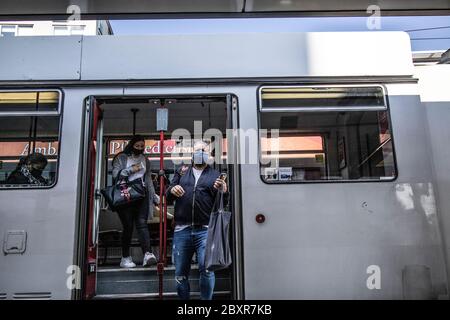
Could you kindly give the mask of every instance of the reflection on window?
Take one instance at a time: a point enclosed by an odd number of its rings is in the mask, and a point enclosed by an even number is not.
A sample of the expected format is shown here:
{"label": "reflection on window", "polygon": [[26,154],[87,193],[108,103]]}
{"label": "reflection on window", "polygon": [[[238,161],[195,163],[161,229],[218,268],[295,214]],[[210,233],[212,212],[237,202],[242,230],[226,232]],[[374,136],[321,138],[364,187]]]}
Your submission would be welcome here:
{"label": "reflection on window", "polygon": [[0,187],[31,187],[50,186],[56,181],[58,150],[59,116],[45,117],[1,117],[0,113]]}
{"label": "reflection on window", "polygon": [[60,122],[59,109],[59,93],[51,91],[15,92],[0,92],[0,188],[13,188],[46,187],[54,185],[56,181],[59,143],[59,126]]}
{"label": "reflection on window", "polygon": [[[389,117],[387,110],[381,110],[375,102],[370,104],[378,107],[373,110],[367,109],[362,110],[357,107],[353,111],[339,99],[337,109],[331,111],[325,108],[289,112],[279,101],[279,106],[283,111],[273,111],[274,103],[270,104],[270,111],[261,110],[260,115],[260,148],[261,176],[265,182],[359,180],[375,180],[392,179],[396,175]],[[328,94],[319,96],[320,105],[331,106],[337,106],[333,102],[325,101]],[[317,99],[308,92],[307,101]],[[289,106],[295,107],[295,100],[289,100]],[[363,98],[364,106],[367,107],[368,99]],[[301,99],[302,107],[309,107]],[[338,111],[340,107],[345,107],[345,111]],[[350,100],[348,105],[356,105]],[[369,90],[369,95],[374,92]]]}

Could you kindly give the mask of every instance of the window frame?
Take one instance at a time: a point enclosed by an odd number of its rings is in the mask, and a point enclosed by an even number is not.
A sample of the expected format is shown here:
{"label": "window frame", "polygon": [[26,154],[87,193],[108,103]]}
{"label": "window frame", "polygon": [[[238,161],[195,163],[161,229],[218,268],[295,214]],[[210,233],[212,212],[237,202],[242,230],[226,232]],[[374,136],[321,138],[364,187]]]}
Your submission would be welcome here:
{"label": "window frame", "polygon": [[15,117],[43,117],[58,116],[58,144],[56,162],[55,181],[54,179],[53,183],[47,186],[36,186],[32,185],[28,186],[24,185],[11,185],[11,187],[4,187],[8,184],[0,184],[0,191],[11,190],[45,190],[54,188],[57,184],[59,179],[59,175],[60,163],[62,134],[63,116],[63,101],[64,91],[60,88],[31,89],[21,89],[17,90],[9,89],[0,89],[0,93],[11,92],[15,93],[28,92],[58,92],[58,109],[55,111],[20,111],[16,112],[8,111],[2,112],[0,108],[0,118]]}
{"label": "window frame", "polygon": [[[307,184],[314,184],[351,183],[390,183],[398,179],[399,174],[396,155],[392,122],[387,88],[382,84],[331,84],[305,85],[261,85],[256,89],[257,101],[257,114],[258,136],[258,162],[259,177],[263,183],[270,185]],[[344,112],[365,111],[385,111],[388,115],[388,121],[390,132],[395,173],[393,177],[376,179],[365,179],[319,180],[281,180],[269,181],[265,180],[261,174],[261,157],[262,153],[260,132],[261,128],[261,113],[291,113],[295,114],[302,113],[338,112],[340,111]],[[384,107],[372,106],[374,107],[355,106],[351,107],[301,107],[295,108],[291,107],[283,108],[263,108],[262,99],[262,90],[266,88],[274,89],[303,88],[328,88],[326,87],[351,88],[372,88],[376,87],[382,90],[384,101]],[[328,143],[324,141],[327,151]],[[327,173],[329,168],[327,167]]]}

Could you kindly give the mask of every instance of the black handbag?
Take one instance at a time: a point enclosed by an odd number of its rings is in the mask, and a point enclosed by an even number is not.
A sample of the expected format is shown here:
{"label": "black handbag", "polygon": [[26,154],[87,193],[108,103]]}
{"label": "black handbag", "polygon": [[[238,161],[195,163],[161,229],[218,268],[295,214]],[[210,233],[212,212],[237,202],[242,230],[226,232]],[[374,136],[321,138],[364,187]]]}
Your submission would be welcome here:
{"label": "black handbag", "polygon": [[[230,266],[232,262],[230,245],[229,243],[229,239],[231,216],[231,211],[224,211],[223,198],[223,193],[220,189],[216,196],[216,198],[210,218],[205,252],[205,266],[208,271],[212,271],[224,269]],[[219,202],[218,209],[217,206],[217,202]]]}
{"label": "black handbag", "polygon": [[101,194],[103,195],[111,210],[115,211],[119,209],[143,199],[146,198],[147,190],[144,179],[140,178],[132,181],[128,181],[128,179],[123,179],[119,180],[116,184],[105,188],[101,190]]}

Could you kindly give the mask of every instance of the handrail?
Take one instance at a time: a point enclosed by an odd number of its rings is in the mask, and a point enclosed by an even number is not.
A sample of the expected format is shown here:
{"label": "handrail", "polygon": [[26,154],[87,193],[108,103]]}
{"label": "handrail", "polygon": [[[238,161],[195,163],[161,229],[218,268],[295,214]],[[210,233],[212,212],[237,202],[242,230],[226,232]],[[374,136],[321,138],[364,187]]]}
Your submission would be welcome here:
{"label": "handrail", "polygon": [[391,141],[391,137],[390,137],[387,139],[382,143],[370,154],[357,166],[357,168],[361,167],[363,165],[377,152],[385,145],[389,142]]}
{"label": "handrail", "polygon": [[159,276],[159,299],[163,299],[163,278],[164,268],[166,264],[166,257],[167,235],[167,203],[165,193],[165,184],[164,161],[164,132],[162,129],[160,132],[160,168],[159,172],[160,180],[160,204],[159,202],[160,210],[160,219],[159,223],[160,227],[159,240],[159,261],[157,265],[157,272]]}

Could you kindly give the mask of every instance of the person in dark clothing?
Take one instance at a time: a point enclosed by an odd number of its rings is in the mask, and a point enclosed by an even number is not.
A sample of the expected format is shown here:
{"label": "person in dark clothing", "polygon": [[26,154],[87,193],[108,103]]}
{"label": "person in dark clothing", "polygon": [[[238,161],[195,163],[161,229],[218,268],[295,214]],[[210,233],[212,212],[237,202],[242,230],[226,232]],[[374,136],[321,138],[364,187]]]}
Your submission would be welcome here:
{"label": "person in dark clothing", "polygon": [[157,262],[156,258],[151,249],[150,242],[150,234],[148,228],[147,221],[152,219],[154,214],[154,205],[159,204],[159,197],[155,192],[151,174],[151,166],[150,162],[143,154],[145,147],[145,139],[141,136],[135,135],[128,143],[123,152],[117,154],[113,160],[113,170],[112,174],[114,183],[121,179],[126,179],[130,181],[137,179],[143,179],[145,183],[147,191],[147,196],[143,199],[117,210],[118,214],[123,226],[122,243],[122,258],[120,263],[120,267],[125,268],[132,268],[137,266],[132,260],[130,253],[130,246],[134,225],[136,225],[137,232],[144,257],[142,265],[145,267]]}
{"label": "person in dark clothing", "polygon": [[7,184],[27,185],[31,185],[44,186],[49,184],[48,180],[43,177],[42,174],[43,171],[47,165],[48,161],[44,155],[40,153],[33,153],[25,157],[20,160],[16,168],[8,177],[6,181]]}
{"label": "person in dark clothing", "polygon": [[200,291],[201,299],[208,300],[212,299],[215,282],[215,274],[205,269],[205,252],[208,229],[209,219],[218,189],[227,192],[227,186],[224,180],[219,179],[220,173],[207,164],[210,157],[210,149],[207,143],[200,141],[195,144],[191,166],[183,166],[177,170],[167,191],[167,201],[175,200],[175,211],[174,215],[175,227],[173,239],[173,253],[175,268],[175,277],[178,295],[182,299],[190,299],[190,288],[188,279],[193,255],[195,251],[197,257],[200,275]]}

